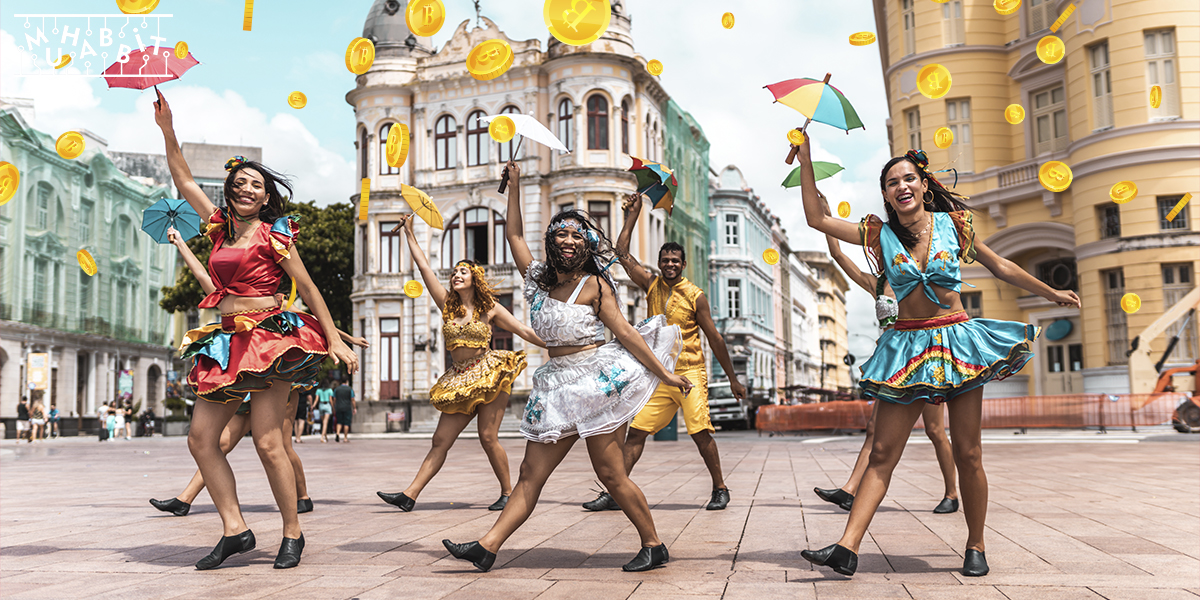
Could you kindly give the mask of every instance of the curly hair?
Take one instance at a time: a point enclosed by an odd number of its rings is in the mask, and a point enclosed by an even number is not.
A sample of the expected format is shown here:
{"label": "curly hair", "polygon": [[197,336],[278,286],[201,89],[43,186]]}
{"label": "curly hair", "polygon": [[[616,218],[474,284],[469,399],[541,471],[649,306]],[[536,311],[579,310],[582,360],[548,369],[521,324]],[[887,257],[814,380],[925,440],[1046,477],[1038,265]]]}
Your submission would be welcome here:
{"label": "curly hair", "polygon": [[[454,266],[455,270],[459,265],[465,265],[471,272],[475,298],[473,320],[479,320],[480,314],[487,314],[492,309],[496,302],[496,293],[486,280],[484,269],[473,261],[465,259],[458,261]],[[444,322],[449,322],[465,316],[465,310],[458,292],[451,285],[444,302],[443,317]]]}
{"label": "curly hair", "polygon": [[[609,238],[587,213],[576,209],[570,209],[559,212],[551,218],[544,237],[547,267],[536,276],[535,281],[541,289],[548,291],[558,285],[558,272],[568,273],[581,270],[590,275],[600,276],[602,280],[607,281],[615,296],[616,291],[612,281],[596,262],[601,261],[610,263],[615,260],[615,251]],[[584,228],[580,232],[588,242],[585,253],[568,260],[563,256],[560,248],[554,241],[557,231],[564,226],[559,223],[573,219]]]}
{"label": "curly hair", "polygon": [[[926,201],[928,212],[944,212],[973,211],[965,202],[967,197],[947,189],[927,170],[928,160],[922,150],[910,150],[903,156],[891,158],[885,165],[880,174],[880,182],[881,190],[886,189],[887,175],[893,166],[903,161],[908,161],[914,166],[919,176],[927,182],[932,199]],[[884,203],[887,216],[887,224],[903,245],[909,248],[915,247],[918,241],[915,235],[899,223],[897,214],[892,206],[886,201]]]}

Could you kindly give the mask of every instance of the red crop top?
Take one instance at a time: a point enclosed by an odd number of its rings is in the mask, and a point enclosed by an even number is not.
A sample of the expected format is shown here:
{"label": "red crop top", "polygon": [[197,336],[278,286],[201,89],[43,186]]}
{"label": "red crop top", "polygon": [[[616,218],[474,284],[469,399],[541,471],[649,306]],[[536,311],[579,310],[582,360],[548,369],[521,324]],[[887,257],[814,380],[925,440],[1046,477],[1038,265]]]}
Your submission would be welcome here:
{"label": "red crop top", "polygon": [[278,219],[274,224],[263,223],[252,234],[251,245],[245,248],[224,248],[226,217],[220,209],[210,217],[206,234],[212,239],[214,247],[208,262],[209,272],[216,290],[200,303],[199,308],[215,308],[225,296],[261,297],[275,295],[284,272],[278,262],[290,256],[290,249],[298,233],[297,217],[291,216]]}

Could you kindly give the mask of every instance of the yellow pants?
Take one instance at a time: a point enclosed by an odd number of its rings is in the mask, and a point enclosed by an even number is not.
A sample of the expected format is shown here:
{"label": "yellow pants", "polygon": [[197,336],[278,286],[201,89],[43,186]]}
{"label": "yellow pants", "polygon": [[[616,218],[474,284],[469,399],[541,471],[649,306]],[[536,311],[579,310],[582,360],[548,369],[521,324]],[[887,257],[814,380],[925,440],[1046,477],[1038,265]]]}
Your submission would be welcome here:
{"label": "yellow pants", "polygon": [[702,431],[716,431],[711,423],[708,402],[707,375],[704,366],[699,366],[676,372],[677,374],[688,379],[694,386],[686,397],[678,387],[660,384],[647,404],[633,419],[631,427],[645,432],[655,433],[667,426],[675,416],[678,409],[682,408],[688,434],[692,435]]}

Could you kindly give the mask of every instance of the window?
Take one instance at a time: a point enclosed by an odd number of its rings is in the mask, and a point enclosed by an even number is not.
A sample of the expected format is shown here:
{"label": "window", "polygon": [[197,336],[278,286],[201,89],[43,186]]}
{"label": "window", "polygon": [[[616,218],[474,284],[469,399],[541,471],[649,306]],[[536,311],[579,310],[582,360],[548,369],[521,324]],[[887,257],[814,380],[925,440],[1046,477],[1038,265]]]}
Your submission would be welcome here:
{"label": "window", "polygon": [[480,208],[466,210],[464,223],[466,248],[465,257],[479,264],[488,264],[488,210]]}
{"label": "window", "polygon": [[950,0],[942,5],[943,19],[943,38],[945,46],[953,46],[965,44],[965,30],[963,14],[963,0]]}
{"label": "window", "polygon": [[562,212],[575,209],[575,205],[572,201],[572,203],[566,203],[560,204],[558,212]]}
{"label": "window", "polygon": [[1117,238],[1121,236],[1121,227],[1119,206],[1114,204],[1106,204],[1096,208],[1098,225],[1101,239]]}
{"label": "window", "polygon": [[965,292],[960,294],[960,299],[965,310],[969,317],[974,318],[983,318],[982,307],[982,292]]}
{"label": "window", "polygon": [[1077,290],[1076,262],[1073,258],[1052,259],[1041,263],[1037,267],[1037,278],[1056,290]]}
{"label": "window", "polygon": [[[456,216],[446,225],[442,239],[442,268],[452,268],[460,259],[470,259],[481,265],[508,263],[512,262],[512,255],[504,233],[505,220],[499,213],[483,208],[471,208]],[[487,236],[490,230],[492,237]]]}
{"label": "window", "polygon": [[381,222],[379,226],[380,240],[380,256],[379,273],[401,273],[401,238],[404,234],[403,230],[392,233],[392,230],[399,222]]}
{"label": "window", "polygon": [[1119,268],[1101,272],[1102,285],[1104,289],[1104,295],[1107,324],[1108,346],[1108,365],[1120,365],[1127,364],[1128,360],[1125,352],[1128,346],[1128,340],[1126,314],[1120,305],[1121,297],[1125,294],[1123,270]]}
{"label": "window", "polygon": [[1113,127],[1113,116],[1112,93],[1110,66],[1107,42],[1102,42],[1089,48],[1094,118],[1094,131]]}
{"label": "window", "polygon": [[1181,115],[1180,106],[1179,87],[1176,74],[1176,55],[1173,29],[1144,32],[1144,37],[1147,66],[1147,77],[1149,86],[1160,85],[1162,95],[1159,109],[1151,107],[1149,113],[1152,120],[1177,118]]}
{"label": "window", "polygon": [[736,246],[740,245],[739,225],[739,217],[735,214],[726,214],[724,218],[725,224],[724,228],[725,238],[725,244],[728,246]]}
{"label": "window", "polygon": [[629,115],[629,104],[628,100],[623,100],[621,104],[621,151],[626,154],[630,154],[629,145],[629,124],[630,120]]}
{"label": "window", "polygon": [[568,151],[574,151],[574,143],[572,132],[573,110],[573,106],[570,99],[564,98],[558,103],[558,126],[557,131],[558,137],[568,149]]}
{"label": "window", "polygon": [[920,120],[919,108],[914,108],[904,112],[907,128],[908,142],[910,149],[921,149]]}
{"label": "window", "polygon": [[[89,317],[91,312],[92,289],[91,286],[92,277],[81,271],[79,274],[79,298],[78,303],[79,313],[79,319],[81,322]],[[152,310],[152,314],[158,311]]]}
{"label": "window", "polygon": [[[1162,264],[1163,297],[1164,311],[1175,305],[1195,287],[1193,276],[1193,263],[1188,263]],[[1185,319],[1179,318],[1166,329],[1165,338],[1170,339],[1178,335],[1179,341],[1167,362],[1193,362],[1197,357],[1197,329],[1195,317],[1186,323],[1187,329],[1183,330]]]}
{"label": "window", "polygon": [[514,263],[511,251],[506,238],[505,231],[506,222],[504,217],[498,213],[493,213],[493,255],[495,264],[510,264]]}
{"label": "window", "polygon": [[661,162],[662,156],[661,138],[659,136],[659,125],[657,121],[654,121],[652,128],[652,140],[653,152],[652,156],[655,161]]}
{"label": "window", "polygon": [[1036,142],[1035,152],[1037,155],[1065,150],[1068,144],[1068,132],[1065,102],[1065,94],[1063,86],[1059,86],[1035,92],[1033,96],[1033,113]]}
{"label": "window", "polygon": [[1027,24],[1028,34],[1032,35],[1043,30],[1048,29],[1056,18],[1053,14],[1052,0],[1029,0],[1027,7],[1027,16],[1028,20]]}
{"label": "window", "polygon": [[81,206],[78,217],[78,240],[81,245],[86,245],[90,243],[91,239],[91,229],[93,208],[93,204],[85,201],[81,203]]}
{"label": "window", "polygon": [[457,168],[457,152],[456,121],[451,115],[444,115],[437,120],[435,131],[435,170],[447,170]]}
{"label": "window", "polygon": [[392,123],[387,123],[381,127],[378,138],[379,150],[378,158],[379,170],[380,175],[399,175],[400,169],[389,165],[387,159],[387,142],[388,136],[393,125]]}
{"label": "window", "polygon": [[360,253],[361,260],[360,264],[361,272],[364,273],[368,272],[369,268],[369,263],[368,258],[369,254],[368,247],[367,231],[365,225],[360,225]]}
{"label": "window", "polygon": [[33,285],[33,304],[36,311],[47,311],[47,292],[50,287],[44,283],[49,281],[49,261],[43,258],[36,258],[34,261],[34,277],[36,282],[44,282],[40,285]]}
{"label": "window", "polygon": [[907,56],[915,53],[915,15],[914,6],[915,0],[901,0],[901,6],[903,26],[904,48],[904,54]]}
{"label": "window", "polygon": [[121,216],[118,220],[114,237],[112,241],[113,255],[118,257],[127,255],[127,243],[130,236],[131,222],[127,216]]}
{"label": "window", "polygon": [[587,99],[587,117],[588,149],[598,149],[605,150],[609,149],[608,136],[608,104],[606,98],[596,93]]}
{"label": "window", "polygon": [[1161,196],[1157,197],[1160,230],[1165,231],[1188,230],[1189,228],[1187,207],[1177,213],[1172,220],[1168,220],[1167,217],[1182,198],[1182,195],[1175,195],[1171,196]]}
{"label": "window", "polygon": [[[496,350],[505,350],[512,351],[514,348],[514,334],[504,329],[499,328],[493,320],[492,329],[491,349]],[[513,297],[511,293],[497,295],[496,302],[511,312],[512,308]]]}
{"label": "window", "polygon": [[611,236],[613,231],[610,228],[610,202],[604,201],[588,201],[588,213],[595,221],[602,231]]}
{"label": "window", "polygon": [[490,145],[487,124],[480,119],[485,116],[484,111],[475,111],[467,118],[467,166],[474,166],[486,165],[489,159],[488,150]]}
{"label": "window", "polygon": [[727,281],[727,317],[736,319],[741,317],[742,310],[741,303],[741,293],[740,280],[736,279],[732,279]]}
{"label": "window", "polygon": [[379,370],[380,388],[380,399],[398,399],[400,389],[400,318],[381,318],[379,322],[380,326],[380,346],[379,351],[380,361]]}
{"label": "window", "polygon": [[[499,144],[499,160],[502,164],[506,163],[510,160],[518,160],[522,154],[522,150],[516,147],[518,140],[515,135],[514,138],[508,142]],[[519,114],[519,109],[515,106],[510,105],[503,108],[499,113],[503,115],[508,115]],[[513,155],[513,149],[516,149],[516,156]]]}
{"label": "window", "polygon": [[360,131],[360,139],[359,148],[361,161],[360,168],[360,178],[365,178],[369,177],[368,157],[368,135],[365,128]]}
{"label": "window", "polygon": [[953,140],[950,148],[951,160],[956,162],[958,170],[965,173],[973,173],[973,151],[972,132],[970,120],[971,116],[969,99],[947,101],[947,126],[953,134]]}
{"label": "window", "polygon": [[36,228],[43,230],[48,229],[49,207],[49,202],[52,189],[47,183],[40,182],[38,186],[37,193],[35,200],[35,216],[34,223]]}
{"label": "window", "polygon": [[1068,347],[1068,370],[1072,372],[1082,371],[1083,367],[1083,348],[1082,344],[1070,344]]}
{"label": "window", "polygon": [[1064,371],[1064,354],[1062,345],[1052,345],[1047,348],[1047,370],[1051,373],[1060,373]]}

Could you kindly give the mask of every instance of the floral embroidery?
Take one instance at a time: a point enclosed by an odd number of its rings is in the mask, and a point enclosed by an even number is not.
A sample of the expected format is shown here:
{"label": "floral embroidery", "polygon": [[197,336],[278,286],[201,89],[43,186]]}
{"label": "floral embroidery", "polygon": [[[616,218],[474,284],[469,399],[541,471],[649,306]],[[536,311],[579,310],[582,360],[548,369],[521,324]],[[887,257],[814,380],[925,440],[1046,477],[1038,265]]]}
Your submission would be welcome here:
{"label": "floral embroidery", "polygon": [[532,425],[539,423],[542,419],[544,414],[544,407],[540,401],[540,397],[531,396],[527,402],[525,409],[525,414],[524,421]]}
{"label": "floral embroidery", "polygon": [[614,366],[606,373],[602,372],[598,379],[601,391],[610,397],[615,394],[619,396],[628,384],[628,381],[620,380],[621,375],[625,374],[625,369],[618,366]]}
{"label": "floral embroidery", "polygon": [[910,262],[907,257],[902,254],[896,254],[894,257],[892,262],[893,266],[897,266],[901,264],[908,263]]}
{"label": "floral embroidery", "polygon": [[935,343],[940,345],[942,342],[942,337],[940,333],[936,333],[934,339]]}
{"label": "floral embroidery", "polygon": [[937,383],[941,384],[946,382],[945,371],[943,366],[940,365],[934,368],[933,377]]}

